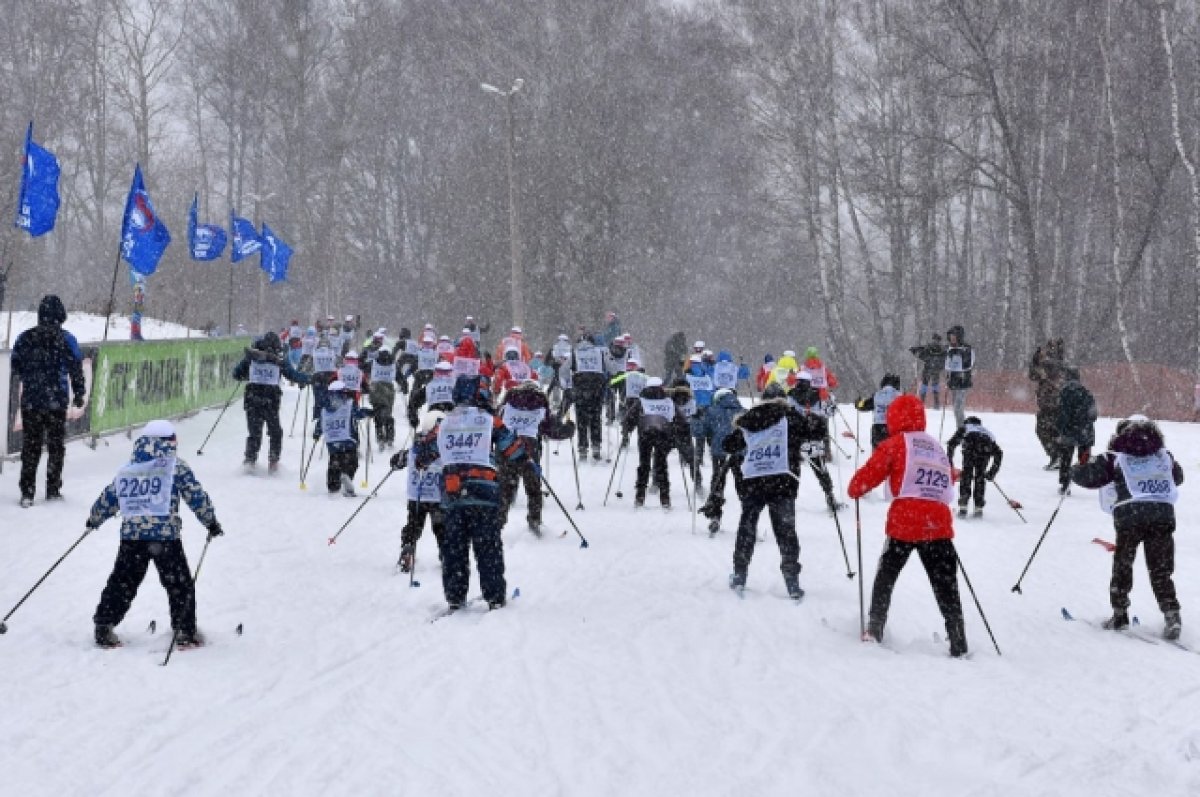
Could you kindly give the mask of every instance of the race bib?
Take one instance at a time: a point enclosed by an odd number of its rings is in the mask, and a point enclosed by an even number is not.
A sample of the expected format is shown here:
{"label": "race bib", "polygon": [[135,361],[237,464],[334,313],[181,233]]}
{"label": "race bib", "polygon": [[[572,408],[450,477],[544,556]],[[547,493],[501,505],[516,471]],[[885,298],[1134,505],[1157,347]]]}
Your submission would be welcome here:
{"label": "race bib", "polygon": [[338,372],[338,377],[345,385],[347,390],[354,392],[358,392],[361,388],[362,376],[362,371],[356,366],[343,366]]}
{"label": "race bib", "polygon": [[670,399],[654,399],[638,398],[642,408],[643,415],[650,417],[660,417],[665,419],[669,422],[673,420],[675,416],[675,403]]}
{"label": "race bib", "polygon": [[592,347],[584,349],[576,349],[575,355],[576,371],[583,373],[603,373],[603,351],[598,348]]}
{"label": "race bib", "polygon": [[712,378],[706,374],[698,376],[688,374],[685,378],[693,392],[712,392],[714,388]]}
{"label": "race bib", "polygon": [[826,369],[822,366],[815,369],[806,369],[807,373],[809,374],[812,386],[818,389],[824,389],[828,387],[828,378]]}
{"label": "race bib", "polygon": [[371,377],[371,382],[391,382],[395,380],[396,372],[396,367],[394,363],[387,365],[382,365],[377,361],[372,364]]}
{"label": "race bib", "polygon": [[475,377],[479,375],[480,360],[476,358],[469,358],[460,356],[456,356],[453,363],[453,372],[456,377],[461,376]]}
{"label": "race bib", "polygon": [[537,438],[539,428],[545,416],[545,411],[542,407],[535,410],[521,410],[507,404],[503,406],[502,421],[507,428],[519,436],[529,438]]}
{"label": "race bib", "polygon": [[963,365],[963,357],[961,351],[955,351],[947,355],[945,363],[946,370],[950,372],[961,372],[964,370]]}
{"label": "race bib", "polygon": [[433,379],[426,386],[425,391],[427,404],[431,405],[436,404],[453,404],[453,391],[454,381],[449,379]]}
{"label": "race bib", "polygon": [[171,512],[171,498],[176,462],[174,458],[163,458],[145,462],[130,463],[121,468],[113,483],[122,516],[128,518],[151,516],[169,516]]}
{"label": "race bib", "polygon": [[1173,476],[1170,456],[1161,450],[1152,455],[1140,457],[1123,454],[1117,454],[1117,463],[1123,474],[1127,488],[1130,494],[1129,502],[1150,502],[1173,503],[1177,500],[1178,492]]}
{"label": "race bib", "polygon": [[441,483],[442,467],[441,460],[437,460],[423,471],[419,470],[415,464],[415,449],[410,449],[408,453],[408,501],[436,503],[441,501]]}
{"label": "race bib", "polygon": [[420,349],[416,354],[418,370],[425,371],[433,371],[439,356],[437,349]]}
{"label": "race bib", "polygon": [[888,408],[898,394],[894,387],[889,386],[876,392],[873,399],[873,423],[877,425],[886,425],[886,416]]}
{"label": "race bib", "polygon": [[519,383],[526,381],[531,377],[532,371],[529,365],[520,361],[506,361],[506,367],[512,379]]}
{"label": "race bib", "polygon": [[493,425],[493,417],[487,412],[472,408],[450,413],[439,425],[438,438],[438,446],[443,465],[471,465],[491,468],[491,433]]}
{"label": "race bib", "polygon": [[906,461],[903,481],[897,498],[915,498],[934,501],[949,505],[954,501],[950,462],[937,440],[923,432],[905,432]]}
{"label": "race bib", "polygon": [[274,386],[279,384],[280,378],[280,366],[274,363],[250,361],[249,370],[249,382],[253,384]]}
{"label": "race bib", "polygon": [[313,367],[315,372],[322,373],[331,373],[336,371],[336,354],[333,349],[325,347],[320,347],[313,350]]}
{"label": "race bib", "polygon": [[737,364],[727,361],[720,361],[715,364],[713,375],[713,383],[717,389],[736,389],[738,368]]}
{"label": "race bib", "polygon": [[322,409],[321,416],[322,432],[327,443],[337,443],[349,441],[353,439],[351,431],[353,403],[349,400],[341,402],[340,406],[333,409]]}
{"label": "race bib", "polygon": [[791,372],[787,367],[776,367],[772,374],[775,381],[782,385],[786,386]]}
{"label": "race bib", "polygon": [[741,469],[743,476],[748,479],[777,475],[789,472],[788,463],[787,419],[783,418],[771,427],[757,432],[742,429],[747,445]]}
{"label": "race bib", "polygon": [[306,336],[302,340],[302,355],[308,356],[312,356],[316,348],[317,340],[315,336]]}
{"label": "race bib", "polygon": [[642,372],[634,371],[627,373],[625,381],[627,398],[638,398],[645,387],[646,382],[648,378],[646,374]]}

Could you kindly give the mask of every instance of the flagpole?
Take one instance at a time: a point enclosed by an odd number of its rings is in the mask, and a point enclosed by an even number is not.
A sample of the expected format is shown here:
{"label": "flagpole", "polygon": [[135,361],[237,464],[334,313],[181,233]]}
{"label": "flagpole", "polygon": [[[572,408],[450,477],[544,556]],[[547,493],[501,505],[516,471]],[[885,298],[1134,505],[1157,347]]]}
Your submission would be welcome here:
{"label": "flagpole", "polygon": [[121,251],[122,247],[120,243],[117,248],[110,292],[110,296],[107,309],[105,325],[102,342],[106,342],[108,338],[109,324],[114,307],[115,297],[115,289],[121,257]]}
{"label": "flagpole", "polygon": [[233,244],[231,241],[231,256],[229,270],[229,282],[227,320],[227,335],[232,336],[234,332],[232,322],[232,312],[234,289],[234,264],[232,258],[232,248]]}
{"label": "flagpole", "polygon": [[[0,255],[0,260],[7,260],[3,275],[0,279],[0,292],[2,292],[4,298],[8,298],[9,291],[7,283],[12,270],[13,262],[7,255],[10,239],[6,239],[5,242],[3,255]],[[11,330],[12,326],[13,301],[8,300],[8,315],[6,327],[5,346],[10,349],[12,348]]]}

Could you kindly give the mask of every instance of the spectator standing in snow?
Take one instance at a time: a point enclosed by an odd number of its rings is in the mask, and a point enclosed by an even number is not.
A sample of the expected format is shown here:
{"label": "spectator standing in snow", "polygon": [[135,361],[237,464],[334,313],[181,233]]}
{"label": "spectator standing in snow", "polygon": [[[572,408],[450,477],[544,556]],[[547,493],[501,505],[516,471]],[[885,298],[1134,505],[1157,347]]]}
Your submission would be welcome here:
{"label": "spectator standing in snow", "polygon": [[1109,442],[1107,451],[1071,469],[1071,477],[1076,484],[1089,489],[1101,489],[1101,504],[1113,517],[1116,539],[1109,596],[1114,615],[1103,624],[1105,628],[1120,630],[1128,627],[1129,594],[1133,585],[1133,566],[1139,545],[1143,545],[1146,565],[1153,593],[1165,620],[1164,638],[1177,640],[1181,631],[1180,606],[1173,581],[1175,516],[1173,507],[1178,495],[1177,486],[1184,482],[1182,469],[1165,446],[1163,434],[1156,424],[1143,416],[1135,415],[1118,423],[1116,433]]}
{"label": "spectator standing in snow", "polygon": [[1093,394],[1081,383],[1078,369],[1067,366],[1064,370],[1065,381],[1061,391],[1057,420],[1058,444],[1060,453],[1059,470],[1059,494],[1069,494],[1070,470],[1073,458],[1077,451],[1078,463],[1083,464],[1088,461],[1095,438],[1094,422],[1098,414]]}
{"label": "spectator standing in snow", "polygon": [[1035,433],[1049,459],[1046,470],[1055,470],[1059,468],[1060,453],[1057,441],[1057,419],[1060,396],[1064,380],[1064,346],[1062,338],[1048,341],[1036,351],[1029,365],[1028,378],[1036,384],[1035,390],[1037,411],[1035,425]]}
{"label": "spectator standing in snow", "polygon": [[37,471],[43,445],[47,449],[46,499],[61,499],[62,472],[65,459],[65,430],[68,402],[68,387],[73,395],[71,402],[76,408],[83,407],[86,389],[80,348],[74,336],[62,328],[67,316],[64,306],[57,295],[46,295],[38,307],[38,324],[18,336],[11,351],[11,368],[21,383],[20,407],[23,435],[19,484],[22,507],[31,506],[34,500]]}
{"label": "spectator standing in snow", "polygon": [[939,386],[942,372],[945,368],[947,349],[942,343],[942,338],[940,334],[934,333],[930,342],[922,346],[915,346],[910,348],[910,352],[920,360],[921,372],[919,382],[918,396],[924,405],[927,392],[931,387],[934,401],[933,409],[940,409]]}
{"label": "spectator standing in snow", "polygon": [[975,364],[973,348],[964,342],[964,329],[960,324],[950,328],[947,334],[948,343],[945,366],[948,375],[947,386],[951,396],[956,423],[956,427],[962,427],[965,421],[965,409],[966,393],[972,386],[972,372]]}

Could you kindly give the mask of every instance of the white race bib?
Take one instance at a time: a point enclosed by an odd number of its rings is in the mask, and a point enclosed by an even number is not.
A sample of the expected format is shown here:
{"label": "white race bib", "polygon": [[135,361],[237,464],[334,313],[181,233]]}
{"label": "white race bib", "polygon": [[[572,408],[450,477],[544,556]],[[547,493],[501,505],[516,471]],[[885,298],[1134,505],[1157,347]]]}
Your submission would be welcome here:
{"label": "white race bib", "polygon": [[371,382],[391,382],[395,380],[396,372],[396,367],[394,363],[387,365],[382,365],[377,361],[372,364],[371,377]]}
{"label": "white race bib", "polygon": [[426,349],[422,348],[416,354],[418,370],[425,371],[433,371],[439,356],[437,349]]}
{"label": "white race bib", "polygon": [[312,356],[316,348],[317,338],[314,336],[305,335],[302,339],[302,355]]}
{"label": "white race bib", "polygon": [[145,462],[130,463],[121,468],[113,483],[122,516],[128,518],[151,516],[169,516],[171,512],[171,499],[176,462],[174,458],[163,458]]}
{"label": "white race bib", "polygon": [[441,502],[441,484],[442,464],[440,458],[423,471],[419,470],[415,464],[415,449],[410,449],[408,453],[408,501],[434,503]]}
{"label": "white race bib", "polygon": [[828,379],[827,372],[824,366],[813,369],[805,369],[810,376],[812,387],[819,389],[824,389],[828,387]]}
{"label": "white race bib", "polygon": [[693,392],[712,392],[714,388],[712,378],[706,374],[698,376],[687,374],[685,378]]}
{"label": "white race bib", "polygon": [[453,363],[453,372],[455,376],[464,376],[473,377],[479,375],[480,360],[476,358],[471,358],[460,356],[456,356]]}
{"label": "white race bib", "polygon": [[642,408],[643,415],[650,417],[659,417],[664,418],[669,422],[674,420],[675,414],[675,403],[670,399],[654,399],[638,398]]}
{"label": "white race bib", "polygon": [[331,373],[336,371],[336,354],[333,349],[325,347],[318,347],[313,352],[313,363],[314,371],[318,373]]}
{"label": "white race bib", "polygon": [[519,361],[506,361],[505,366],[512,379],[518,383],[526,381],[530,378],[532,372],[529,364]]}
{"label": "white race bib", "polygon": [[750,479],[783,474],[789,472],[788,463],[787,419],[783,418],[769,428],[756,432],[743,429],[742,433],[745,438],[747,447],[741,469],[744,477]]}
{"label": "white race bib", "polygon": [[905,432],[906,461],[904,475],[898,498],[915,498],[934,501],[949,505],[954,501],[950,462],[937,440],[924,432]]}
{"label": "white race bib", "polygon": [[534,410],[521,410],[505,403],[502,412],[502,421],[507,428],[519,436],[529,438],[537,438],[539,428],[545,416],[545,409],[541,408]]}
{"label": "white race bib", "polygon": [[601,349],[594,347],[588,348],[577,348],[575,351],[575,357],[576,371],[582,373],[603,373],[603,353]]}
{"label": "white race bib", "polygon": [[[1122,471],[1130,497],[1128,502],[1157,502],[1174,504],[1178,497],[1178,491],[1174,481],[1170,456],[1161,450],[1152,455],[1139,457],[1119,453],[1116,458],[1118,466]],[[1115,506],[1126,502],[1118,502]]]}
{"label": "white race bib", "polygon": [[441,421],[438,433],[438,446],[443,465],[471,465],[491,468],[491,433],[493,426],[493,417],[485,411],[473,408],[465,408],[454,411]]}
{"label": "white race bib", "polygon": [[358,392],[361,388],[362,376],[362,372],[357,366],[343,365],[338,371],[338,377],[345,385],[347,390],[354,392]]}
{"label": "white race bib", "polygon": [[961,350],[953,350],[953,352],[948,354],[946,358],[945,365],[946,370],[950,372],[961,372],[964,370],[963,365],[963,358]]}
{"label": "white race bib", "polygon": [[251,361],[249,365],[249,382],[253,384],[275,386],[279,385],[280,377],[280,368],[278,364],[267,362]]}
{"label": "white race bib", "polygon": [[627,372],[625,381],[627,398],[638,398],[645,387],[646,382],[648,378],[645,373],[637,371]]}
{"label": "white race bib", "polygon": [[426,386],[425,390],[426,402],[429,405],[440,404],[453,404],[453,394],[454,380],[450,379],[437,378],[430,381]]}
{"label": "white race bib", "polygon": [[717,389],[736,389],[737,381],[738,365],[730,361],[718,361],[713,368],[713,383]]}
{"label": "white race bib", "polygon": [[345,442],[353,439],[351,431],[353,402],[346,400],[333,410],[323,409],[321,413],[322,432],[327,443],[336,443]]}

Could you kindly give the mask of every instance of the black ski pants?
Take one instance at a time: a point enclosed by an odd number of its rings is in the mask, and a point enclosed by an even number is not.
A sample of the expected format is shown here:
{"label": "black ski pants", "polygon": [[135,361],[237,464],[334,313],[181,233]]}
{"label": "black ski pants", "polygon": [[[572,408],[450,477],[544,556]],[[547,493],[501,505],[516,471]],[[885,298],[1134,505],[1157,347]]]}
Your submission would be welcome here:
{"label": "black ski pants", "polygon": [[329,459],[326,477],[328,492],[335,492],[341,489],[340,477],[344,472],[352,481],[356,474],[358,466],[358,455],[357,448],[339,451],[329,451]]}
{"label": "black ski pants", "polygon": [[47,451],[46,487],[49,494],[61,491],[62,475],[65,458],[65,434],[66,410],[42,410],[21,408],[23,435],[19,487],[23,497],[34,498],[37,471],[43,445]]}
{"label": "black ski pants", "polygon": [[1133,566],[1139,545],[1144,545],[1144,557],[1153,593],[1161,611],[1178,611],[1180,608],[1173,579],[1175,546],[1174,539],[1175,522],[1173,518],[1168,521],[1159,520],[1125,525],[1116,529],[1116,548],[1113,555],[1112,576],[1110,586],[1110,601],[1113,609],[1125,610],[1130,606],[1129,594],[1133,586]]}
{"label": "black ski pants", "polygon": [[122,540],[119,545],[116,561],[103,591],[93,619],[96,625],[117,626],[123,619],[132,603],[152,561],[157,569],[160,582],[167,593],[173,630],[183,633],[194,633],[196,628],[194,584],[182,542],[178,540],[159,541],[137,540]]}
{"label": "black ski pants", "polygon": [[733,560],[734,572],[745,573],[751,561],[757,539],[757,524],[763,509],[767,509],[781,558],[780,569],[785,578],[799,575],[801,568],[799,557],[800,549],[795,524],[795,499],[788,497],[765,499],[752,493],[741,499],[742,508],[735,545]]}
{"label": "black ski pants", "polygon": [[985,475],[986,469],[990,458],[970,455],[964,450],[963,461],[963,468],[959,478],[959,497],[958,504],[960,508],[965,509],[973,498],[975,507],[981,509],[985,506],[985,491],[987,481]]}
{"label": "black ski pants", "polygon": [[669,503],[670,487],[668,468],[668,457],[671,447],[665,434],[650,432],[644,433],[638,432],[638,462],[635,481],[635,500],[644,501],[649,480],[652,472],[655,485],[659,489],[660,499],[664,504]]}
{"label": "black ski pants", "polygon": [[601,397],[597,397],[593,400],[583,401],[577,401],[575,405],[577,421],[579,457],[586,457],[590,445],[593,451],[602,451],[602,445],[603,425],[602,420],[603,406]]}
{"label": "black ski pants", "polygon": [[280,410],[281,394],[248,396],[245,400],[245,408],[248,431],[245,449],[245,460],[252,462],[256,461],[261,447],[263,427],[265,424],[269,440],[268,460],[274,462],[280,459],[282,444],[282,426],[280,420]]}
{"label": "black ski pants", "polygon": [[1059,465],[1059,480],[1060,488],[1067,488],[1070,484],[1070,471],[1072,464],[1072,459],[1077,455],[1079,464],[1086,464],[1090,457],[1091,446],[1077,447],[1070,445],[1059,445],[1059,451],[1060,458]]}
{"label": "black ski pants", "polygon": [[421,502],[409,500],[407,504],[407,520],[402,529],[402,545],[414,547],[422,535],[426,518],[429,518],[434,536],[440,551],[445,531],[444,518],[440,502]]}
{"label": "black ski pants", "polygon": [[528,460],[515,463],[502,462],[498,469],[498,479],[500,486],[500,498],[502,519],[502,526],[507,522],[508,512],[516,496],[519,484],[523,484],[527,499],[527,520],[531,523],[541,523],[543,500],[540,478],[536,469],[536,463]]}
{"label": "black ski pants", "polygon": [[905,542],[888,537],[879,561],[873,587],[869,616],[871,629],[877,631],[880,638],[885,627],[894,587],[899,575],[912,552],[916,551],[926,572],[939,608],[945,621],[948,634],[955,635],[960,634],[963,615],[957,583],[957,554],[951,539],[943,539],[920,543]]}
{"label": "black ski pants", "polygon": [[484,599],[489,602],[504,602],[506,593],[505,569],[501,531],[502,520],[498,505],[465,505],[460,502],[452,502],[444,506],[445,526],[442,549],[443,559],[442,579],[446,602],[452,605],[461,605],[466,602],[470,583],[470,553],[473,548],[478,570],[481,590]]}

